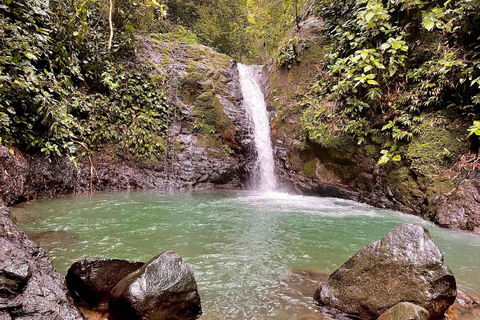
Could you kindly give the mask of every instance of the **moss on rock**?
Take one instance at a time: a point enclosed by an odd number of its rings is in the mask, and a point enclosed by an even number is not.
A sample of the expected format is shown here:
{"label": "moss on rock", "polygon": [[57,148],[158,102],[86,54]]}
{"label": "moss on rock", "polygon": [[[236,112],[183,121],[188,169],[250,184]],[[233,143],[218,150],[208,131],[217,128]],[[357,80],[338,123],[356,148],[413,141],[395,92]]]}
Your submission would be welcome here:
{"label": "moss on rock", "polygon": [[312,178],[316,177],[316,171],[317,167],[318,159],[315,158],[310,161],[304,164],[302,170],[305,174],[307,177]]}

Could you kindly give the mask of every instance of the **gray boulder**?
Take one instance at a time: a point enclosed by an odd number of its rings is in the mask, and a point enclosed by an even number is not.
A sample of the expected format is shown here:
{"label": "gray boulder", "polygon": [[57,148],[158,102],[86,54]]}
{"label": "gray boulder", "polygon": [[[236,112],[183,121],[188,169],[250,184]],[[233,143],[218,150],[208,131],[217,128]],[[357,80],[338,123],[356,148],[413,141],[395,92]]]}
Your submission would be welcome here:
{"label": "gray boulder", "polygon": [[436,244],[432,241],[428,232],[424,227],[408,224],[404,224],[389,233],[381,239],[369,244],[353,256],[330,276],[326,283],[322,283],[315,293],[314,297],[320,304],[338,309],[345,313],[354,315],[362,319],[374,319],[396,304],[407,301],[414,303],[428,310],[432,319],[442,316],[450,305],[454,303],[457,292],[455,279],[450,269],[444,262],[442,253]]}
{"label": "gray boulder", "polygon": [[110,316],[112,320],[139,320],[143,319],[156,320],[166,320],[197,319],[201,313],[201,304],[196,282],[192,272],[180,256],[170,250],[155,257],[138,270],[128,275],[118,282],[111,292],[109,303]]}
{"label": "gray boulder", "polygon": [[69,269],[66,276],[66,283],[69,290],[72,295],[77,302],[87,307],[103,307],[108,310],[108,302],[110,292],[119,281],[127,275],[137,270],[145,264],[141,262],[131,262],[123,260],[113,259],[94,259],[85,259],[75,262]]}
{"label": "gray boulder", "polygon": [[429,320],[429,312],[425,309],[421,307],[411,303],[407,302],[402,302],[389,309],[376,320]]}

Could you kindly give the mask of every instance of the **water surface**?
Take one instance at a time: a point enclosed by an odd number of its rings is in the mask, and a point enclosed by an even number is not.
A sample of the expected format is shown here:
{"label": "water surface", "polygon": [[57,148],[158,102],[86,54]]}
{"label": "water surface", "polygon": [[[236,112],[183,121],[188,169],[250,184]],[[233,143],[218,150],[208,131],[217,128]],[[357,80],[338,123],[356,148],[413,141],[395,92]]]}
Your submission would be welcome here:
{"label": "water surface", "polygon": [[88,257],[105,257],[144,261],[163,251],[172,250],[181,255],[194,271],[201,294],[204,313],[203,319],[321,319],[312,300],[313,291],[322,275],[314,272],[330,273],[365,245],[380,238],[398,225],[408,222],[426,226],[445,255],[446,262],[454,272],[459,287],[472,294],[480,294],[480,237],[466,233],[444,230],[419,218],[340,199],[299,196],[276,193],[259,194],[249,192],[223,191],[219,192],[165,193],[159,192],[129,192],[80,196],[31,202],[13,209],[21,227],[27,232],[46,232],[37,237],[48,249],[55,265],[63,275],[74,261]]}

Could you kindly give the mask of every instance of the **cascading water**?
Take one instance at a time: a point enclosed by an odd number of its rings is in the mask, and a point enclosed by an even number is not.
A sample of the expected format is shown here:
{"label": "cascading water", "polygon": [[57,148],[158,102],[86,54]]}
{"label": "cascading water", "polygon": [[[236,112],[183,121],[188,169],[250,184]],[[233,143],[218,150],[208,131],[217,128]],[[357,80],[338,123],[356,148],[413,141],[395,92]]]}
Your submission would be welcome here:
{"label": "cascading water", "polygon": [[275,191],[276,185],[276,181],[274,171],[274,161],[273,152],[270,135],[270,127],[265,99],[259,84],[259,78],[262,73],[262,66],[253,65],[249,66],[238,64],[238,68],[240,75],[241,88],[246,109],[250,114],[253,120],[254,126],[254,141],[257,154],[256,165],[256,170],[258,170],[258,175],[255,180],[255,185],[260,191],[267,192]]}

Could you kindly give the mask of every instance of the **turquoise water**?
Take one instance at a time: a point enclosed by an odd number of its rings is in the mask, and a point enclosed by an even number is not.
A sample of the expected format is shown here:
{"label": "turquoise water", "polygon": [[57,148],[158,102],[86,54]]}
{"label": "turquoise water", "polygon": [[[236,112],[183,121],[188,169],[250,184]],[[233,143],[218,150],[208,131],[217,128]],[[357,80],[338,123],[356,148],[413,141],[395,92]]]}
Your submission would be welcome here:
{"label": "turquoise water", "polygon": [[204,312],[202,319],[320,319],[311,297],[318,281],[312,278],[319,276],[310,270],[331,273],[363,246],[380,238],[397,226],[407,222],[423,225],[429,229],[433,239],[444,253],[446,262],[454,272],[459,287],[472,294],[480,294],[480,237],[466,233],[444,230],[419,218],[340,199],[299,196],[276,193],[259,194],[249,192],[225,191],[217,192],[168,193],[156,192],[135,192],[100,194],[91,197],[87,195],[31,202],[15,208],[14,213],[25,232],[61,231],[59,236],[43,237],[40,242],[48,249],[55,265],[63,275],[74,261],[87,257],[105,257],[144,261],[163,251],[172,250],[181,255],[194,271],[201,295]]}

